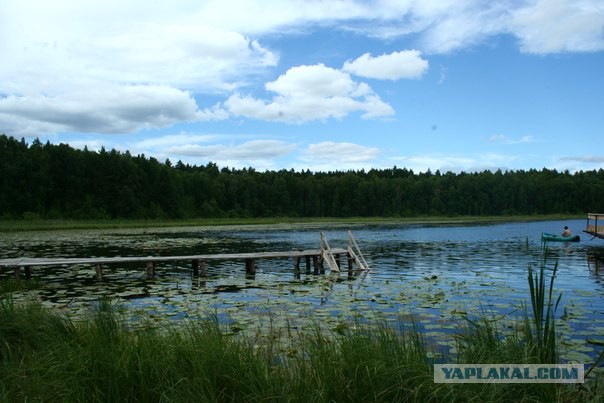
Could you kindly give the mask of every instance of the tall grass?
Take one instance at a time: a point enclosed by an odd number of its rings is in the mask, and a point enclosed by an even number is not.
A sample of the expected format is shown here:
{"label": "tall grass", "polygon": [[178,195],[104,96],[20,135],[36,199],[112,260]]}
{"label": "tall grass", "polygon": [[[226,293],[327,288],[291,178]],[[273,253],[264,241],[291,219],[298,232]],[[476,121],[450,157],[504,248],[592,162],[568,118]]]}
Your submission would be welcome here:
{"label": "tall grass", "polygon": [[[599,401],[604,395],[599,389],[559,385],[462,384],[464,385],[433,384],[433,361],[421,332],[408,327],[395,328],[385,322],[356,324],[339,334],[326,334],[317,326],[293,336],[287,349],[279,340],[258,345],[256,339],[233,334],[213,317],[200,322],[152,330],[129,330],[117,307],[106,301],[99,304],[89,320],[76,324],[37,305],[17,306],[5,298],[0,306],[0,401],[142,401],[293,402],[361,401],[365,402],[446,401]],[[488,343],[484,344],[483,335],[475,335],[469,338],[474,347],[460,352],[460,362],[478,362],[470,352],[481,352],[483,362],[493,362],[487,351],[492,348],[496,359],[502,362],[517,362],[522,333],[515,342],[506,341],[493,334],[487,334]]]}
{"label": "tall grass", "polygon": [[555,314],[558,308],[562,295],[560,293],[554,303],[553,296],[553,290],[554,282],[558,268],[558,261],[556,260],[552,271],[548,289],[546,286],[546,275],[545,273],[548,253],[547,244],[543,245],[543,258],[538,273],[535,273],[531,264],[528,268],[528,283],[531,300],[532,318],[528,314],[528,309],[524,308],[524,335],[528,344],[538,358],[539,363],[558,363],[559,359],[556,336],[556,329]]}
{"label": "tall grass", "polygon": [[[522,303],[523,320],[511,330],[504,331],[498,322],[491,319],[486,311],[477,319],[466,318],[468,326],[465,331],[457,335],[459,353],[457,357],[457,363],[498,364],[550,364],[559,363],[558,347],[556,338],[555,315],[561,296],[553,304],[553,285],[557,267],[557,262],[552,272],[549,287],[546,291],[545,260],[536,274],[530,265],[528,271],[528,280],[531,308]],[[597,387],[585,388],[580,393],[578,388],[557,384],[512,384],[508,385],[494,384],[492,385],[467,385],[466,389],[489,395],[489,401],[514,401],[518,400],[543,401],[574,401],[576,397],[588,391],[593,394]]]}
{"label": "tall grass", "polygon": [[[70,401],[112,402],[129,401],[162,402],[166,401],[251,402],[368,402],[563,401],[604,401],[602,378],[598,375],[586,386],[551,384],[434,384],[431,348],[420,330],[402,320],[395,326],[386,321],[370,323],[360,321],[330,334],[319,323],[304,331],[288,332],[286,343],[282,339],[283,334],[275,330],[273,337],[256,338],[232,331],[211,314],[207,320],[158,329],[132,330],[117,305],[108,300],[100,300],[87,320],[75,323],[34,303],[23,305],[14,305],[9,292],[0,295],[0,401]],[[554,301],[553,288],[557,265],[553,269],[548,287],[545,258],[538,273],[529,266],[528,281],[531,308],[524,306],[524,316],[519,328],[505,331],[484,312],[476,319],[468,318],[466,328],[457,335],[457,355],[441,358],[442,362],[474,363],[558,363],[555,315],[561,297]]]}

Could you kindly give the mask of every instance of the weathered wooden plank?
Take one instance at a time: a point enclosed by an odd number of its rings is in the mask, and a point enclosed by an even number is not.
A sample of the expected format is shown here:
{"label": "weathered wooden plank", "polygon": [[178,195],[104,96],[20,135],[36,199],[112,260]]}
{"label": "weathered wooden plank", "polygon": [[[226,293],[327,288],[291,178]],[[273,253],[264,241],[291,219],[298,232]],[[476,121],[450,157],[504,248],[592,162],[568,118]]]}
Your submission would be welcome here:
{"label": "weathered wooden plank", "polygon": [[[94,265],[99,264],[132,263],[142,262],[145,263],[151,261],[157,262],[203,260],[229,260],[250,259],[283,258],[308,257],[309,260],[313,256],[322,254],[320,250],[307,250],[305,251],[267,252],[241,253],[217,254],[194,255],[174,256],[127,256],[105,257],[79,258],[29,258],[25,257],[4,259],[0,259],[0,267],[16,267],[65,265],[88,264]],[[347,253],[346,249],[332,249],[332,254]]]}

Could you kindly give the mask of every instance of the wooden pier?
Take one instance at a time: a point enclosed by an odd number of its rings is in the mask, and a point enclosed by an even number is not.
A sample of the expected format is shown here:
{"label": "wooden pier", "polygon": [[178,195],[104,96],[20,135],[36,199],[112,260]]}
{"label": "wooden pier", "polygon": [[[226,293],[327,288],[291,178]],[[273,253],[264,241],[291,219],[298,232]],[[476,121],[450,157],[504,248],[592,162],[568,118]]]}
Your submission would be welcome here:
{"label": "wooden pier", "polygon": [[181,256],[131,256],[75,258],[32,258],[24,257],[8,259],[0,259],[0,267],[12,267],[17,278],[24,272],[28,279],[31,275],[31,268],[37,266],[59,266],[90,265],[95,267],[97,280],[103,280],[103,266],[124,263],[145,263],[147,278],[153,278],[158,263],[181,261],[191,262],[192,275],[206,277],[207,262],[214,260],[243,260],[245,264],[245,273],[249,276],[254,276],[256,272],[255,261],[259,259],[292,258],[294,263],[294,273],[299,275],[301,262],[304,261],[307,275],[311,273],[311,260],[314,274],[325,273],[324,262],[332,272],[341,272],[341,256],[346,255],[348,275],[352,277],[355,265],[358,270],[369,270],[368,265],[350,231],[348,248],[331,248],[322,232],[320,249],[299,251],[240,253],[187,255]]}
{"label": "wooden pier", "polygon": [[604,213],[588,213],[587,217],[587,221],[586,228],[583,232],[584,232],[598,238],[604,239]]}

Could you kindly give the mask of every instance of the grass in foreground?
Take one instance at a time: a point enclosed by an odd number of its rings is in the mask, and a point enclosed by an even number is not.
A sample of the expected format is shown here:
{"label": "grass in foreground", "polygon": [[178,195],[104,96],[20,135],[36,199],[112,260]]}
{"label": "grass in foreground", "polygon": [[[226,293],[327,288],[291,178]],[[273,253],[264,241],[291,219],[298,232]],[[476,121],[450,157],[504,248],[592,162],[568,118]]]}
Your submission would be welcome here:
{"label": "grass in foreground", "polygon": [[[0,401],[134,401],[333,402],[407,402],[525,401],[529,402],[604,401],[603,376],[589,370],[590,377],[585,385],[548,384],[434,384],[433,360],[422,334],[413,324],[400,322],[396,328],[385,322],[370,323],[360,322],[327,335],[318,324],[309,330],[291,333],[284,342],[277,331],[262,339],[235,333],[219,323],[215,316],[200,322],[188,322],[163,329],[132,330],[116,306],[105,300],[100,302],[87,320],[77,323],[43,308],[38,304],[14,305],[9,288],[0,294]],[[531,307],[524,306],[523,328],[504,335],[485,313],[477,319],[468,319],[466,327],[458,335],[457,355],[443,358],[442,362],[477,364],[549,364],[558,362],[555,315],[560,298],[554,300],[553,287],[556,271],[555,266],[547,287],[545,257],[537,274],[529,266],[528,277]]]}
{"label": "grass in foreground", "polygon": [[[361,401],[365,402],[410,401],[602,401],[604,390],[598,381],[582,386],[554,384],[433,384],[433,364],[421,333],[411,328],[393,328],[384,323],[358,324],[339,334],[325,335],[319,328],[292,336],[288,347],[283,347],[282,341],[268,339],[261,343],[251,337],[235,336],[214,319],[156,330],[131,331],[116,307],[106,301],[102,301],[87,321],[76,323],[33,304],[16,307],[7,294],[0,302],[0,401],[229,401],[246,402],[257,401],[294,402]],[[539,353],[518,333],[512,338],[493,337],[493,329],[469,326],[457,362],[509,363],[540,362]]]}

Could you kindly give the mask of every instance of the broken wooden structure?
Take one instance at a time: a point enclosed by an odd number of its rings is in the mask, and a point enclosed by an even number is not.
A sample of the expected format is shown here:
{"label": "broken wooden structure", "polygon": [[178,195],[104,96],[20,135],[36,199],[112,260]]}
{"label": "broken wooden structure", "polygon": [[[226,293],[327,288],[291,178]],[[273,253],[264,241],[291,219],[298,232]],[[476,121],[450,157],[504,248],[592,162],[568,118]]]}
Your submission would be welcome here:
{"label": "broken wooden structure", "polygon": [[191,262],[191,269],[194,276],[206,277],[207,273],[207,262],[214,260],[243,260],[245,264],[245,273],[249,276],[254,276],[256,272],[255,261],[259,259],[280,258],[289,258],[294,260],[294,272],[296,276],[300,276],[300,262],[304,259],[306,266],[306,273],[311,274],[311,260],[314,267],[313,274],[325,273],[324,263],[326,263],[330,270],[337,273],[341,272],[341,256],[346,255],[348,275],[353,276],[355,268],[359,271],[369,270],[369,267],[350,231],[349,232],[349,244],[347,249],[330,247],[323,233],[321,233],[321,242],[319,250],[303,250],[299,251],[240,253],[190,255],[180,256],[133,256],[74,258],[33,258],[23,257],[8,259],[0,259],[0,267],[12,267],[18,279],[23,271],[27,278],[31,277],[31,269],[35,266],[53,266],[90,265],[94,266],[97,280],[103,280],[103,266],[124,263],[141,263],[146,265],[146,275],[148,279],[153,278],[158,264],[163,262],[186,261]]}
{"label": "broken wooden structure", "polygon": [[584,232],[598,238],[604,239],[604,213],[587,213],[587,220],[586,229],[582,232]]}

